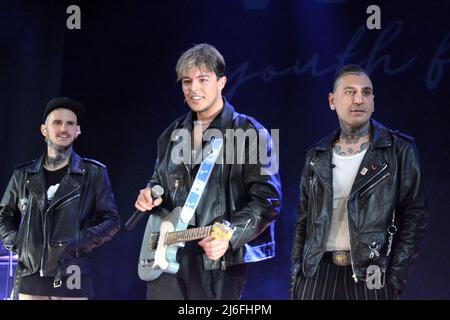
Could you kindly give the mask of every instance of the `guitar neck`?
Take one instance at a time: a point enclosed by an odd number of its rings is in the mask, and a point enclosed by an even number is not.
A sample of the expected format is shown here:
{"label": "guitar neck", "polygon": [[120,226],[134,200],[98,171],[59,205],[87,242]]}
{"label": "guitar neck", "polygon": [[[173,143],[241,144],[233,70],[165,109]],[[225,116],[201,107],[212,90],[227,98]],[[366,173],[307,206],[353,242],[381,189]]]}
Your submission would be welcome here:
{"label": "guitar neck", "polygon": [[181,242],[186,242],[201,239],[206,237],[210,235],[211,233],[211,226],[207,226],[205,227],[193,228],[181,231],[179,231],[169,232],[166,236],[165,241],[164,241],[166,245],[170,245]]}

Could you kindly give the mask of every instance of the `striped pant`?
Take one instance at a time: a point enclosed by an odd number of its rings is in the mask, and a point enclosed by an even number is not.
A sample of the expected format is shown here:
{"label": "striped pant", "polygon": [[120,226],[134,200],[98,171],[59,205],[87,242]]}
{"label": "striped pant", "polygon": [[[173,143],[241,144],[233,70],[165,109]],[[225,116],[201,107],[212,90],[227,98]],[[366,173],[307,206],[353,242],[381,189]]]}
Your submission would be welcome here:
{"label": "striped pant", "polygon": [[300,276],[295,285],[294,299],[301,300],[397,300],[398,296],[387,282],[384,287],[380,289],[371,289],[367,288],[366,282],[359,281],[355,283],[352,277],[352,270],[351,266],[338,266],[328,259],[323,259],[319,265],[315,274],[310,278]]}

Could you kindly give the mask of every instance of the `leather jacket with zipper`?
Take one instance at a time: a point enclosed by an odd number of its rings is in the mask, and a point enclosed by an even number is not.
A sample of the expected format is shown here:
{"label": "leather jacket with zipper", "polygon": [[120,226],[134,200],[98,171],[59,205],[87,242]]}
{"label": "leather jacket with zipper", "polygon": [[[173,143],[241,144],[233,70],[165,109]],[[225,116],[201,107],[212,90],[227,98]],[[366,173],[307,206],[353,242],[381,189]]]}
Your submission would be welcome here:
{"label": "leather jacket with zipper", "polygon": [[[401,289],[406,281],[409,270],[415,259],[427,225],[427,214],[425,197],[422,189],[418,155],[413,138],[398,132],[390,130],[374,120],[371,120],[371,144],[362,161],[347,201],[347,209],[351,251],[351,266],[355,277],[360,281],[365,279],[367,267],[374,263],[387,271],[386,281],[397,290]],[[293,284],[296,276],[311,277],[316,271],[323,254],[331,223],[331,216],[333,212],[332,145],[341,132],[337,129],[308,150],[300,184],[300,205],[297,218],[292,256],[294,265]],[[386,258],[388,243],[388,227],[392,221],[395,209],[395,225],[398,229],[394,236],[391,254]],[[369,246],[376,247],[381,254],[379,260],[372,260],[369,256],[371,251]]]}
{"label": "leather jacket with zipper", "polygon": [[23,276],[40,272],[41,276],[54,276],[65,273],[67,265],[79,265],[82,274],[90,274],[89,262],[86,256],[93,248],[97,247],[110,240],[120,228],[120,218],[118,214],[113,193],[105,166],[94,160],[82,158],[72,151],[68,172],[61,182],[52,200],[47,203],[43,162],[45,155],[36,160],[16,168],[7,188],[0,205],[0,233],[5,247],[18,254]]}
{"label": "leather jacket with zipper", "polygon": [[[258,261],[275,257],[274,222],[278,216],[281,208],[281,185],[278,173],[270,174],[260,174],[268,168],[258,160],[256,164],[250,164],[248,160],[250,152],[258,156],[258,145],[234,145],[234,151],[245,150],[241,154],[246,157],[245,163],[241,164],[237,161],[233,164],[228,164],[222,159],[227,159],[227,152],[226,141],[230,141],[231,135],[226,129],[259,130],[265,133],[265,138],[270,139],[266,129],[254,119],[245,115],[235,112],[232,106],[224,98],[224,108],[213,120],[205,134],[212,129],[219,130],[224,137],[224,142],[221,155],[222,163],[218,159],[212,172],[195,214],[195,227],[211,225],[214,221],[223,219],[231,222],[236,229],[230,241],[231,247],[220,260],[210,260],[203,253],[203,263],[205,270],[215,269],[238,264]],[[149,183],[150,187],[159,183],[165,190],[161,206],[153,209],[170,211],[179,206],[183,206],[195,177],[196,172],[200,164],[191,165],[183,162],[176,164],[171,158],[175,145],[183,142],[175,129],[184,129],[191,134],[194,114],[190,112],[172,123],[158,139],[158,154],[153,176]],[[207,148],[210,142],[203,142],[203,151]],[[275,150],[271,149],[272,159],[276,159]],[[271,144],[263,144],[269,151]],[[188,145],[190,151],[190,141]]]}

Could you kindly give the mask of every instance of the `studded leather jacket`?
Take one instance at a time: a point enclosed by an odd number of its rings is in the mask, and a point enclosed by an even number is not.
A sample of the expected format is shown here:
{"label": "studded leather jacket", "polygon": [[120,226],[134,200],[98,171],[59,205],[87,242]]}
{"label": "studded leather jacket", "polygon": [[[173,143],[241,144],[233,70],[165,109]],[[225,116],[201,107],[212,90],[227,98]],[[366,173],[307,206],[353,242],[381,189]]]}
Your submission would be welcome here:
{"label": "studded leather jacket", "polygon": [[[424,235],[427,224],[427,214],[425,197],[422,190],[418,154],[412,138],[399,132],[390,130],[374,120],[371,120],[371,144],[363,159],[347,200],[347,209],[351,251],[350,249],[351,265],[355,281],[365,281],[367,267],[372,264],[379,265],[382,270],[386,270],[386,281],[398,291],[405,284],[409,270],[417,256],[419,245]],[[332,156],[332,144],[340,134],[338,129],[308,150],[300,184],[300,205],[297,218],[292,256],[294,265],[293,272],[293,284],[298,276],[310,277],[314,275],[321,260],[330,228],[333,209]],[[393,237],[391,253],[386,257],[389,243],[387,228],[391,225],[395,211],[394,224],[398,230]],[[378,259],[371,256],[372,248],[376,248],[380,255]]]}

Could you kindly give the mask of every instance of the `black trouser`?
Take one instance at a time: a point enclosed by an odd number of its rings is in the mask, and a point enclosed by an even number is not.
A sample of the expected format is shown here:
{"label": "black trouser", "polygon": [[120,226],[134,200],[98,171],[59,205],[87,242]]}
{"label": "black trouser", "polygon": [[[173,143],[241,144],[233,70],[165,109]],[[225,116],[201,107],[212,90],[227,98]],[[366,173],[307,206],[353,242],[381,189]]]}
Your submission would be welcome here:
{"label": "black trouser", "polygon": [[202,259],[202,249],[197,242],[188,242],[186,246],[178,250],[177,260],[180,264],[180,268],[177,274],[173,275],[168,273],[164,273],[155,280],[148,282],[147,289],[147,300],[236,300],[240,299],[244,288],[247,272],[247,266],[244,264],[228,267],[224,270],[218,269],[204,271]]}
{"label": "black trouser", "polygon": [[308,278],[300,276],[295,285],[294,299],[301,300],[397,300],[398,296],[387,282],[382,289],[371,289],[367,288],[366,282],[362,281],[355,282],[352,277],[353,272],[351,266],[338,266],[333,263],[330,255],[326,254],[320,263],[316,272],[312,277]]}

